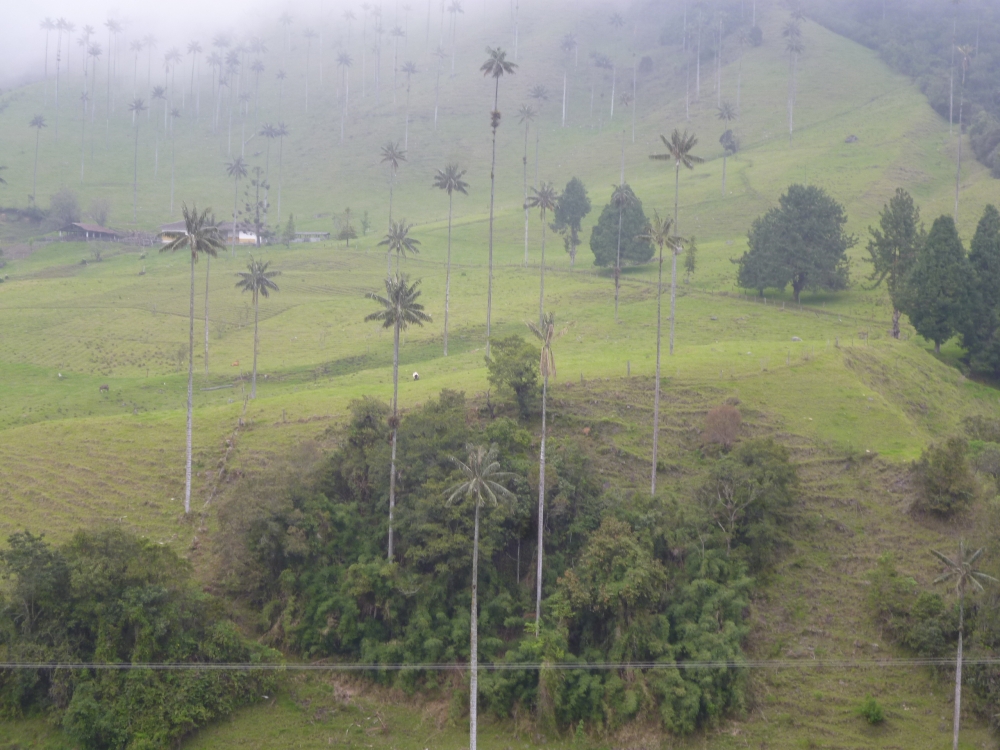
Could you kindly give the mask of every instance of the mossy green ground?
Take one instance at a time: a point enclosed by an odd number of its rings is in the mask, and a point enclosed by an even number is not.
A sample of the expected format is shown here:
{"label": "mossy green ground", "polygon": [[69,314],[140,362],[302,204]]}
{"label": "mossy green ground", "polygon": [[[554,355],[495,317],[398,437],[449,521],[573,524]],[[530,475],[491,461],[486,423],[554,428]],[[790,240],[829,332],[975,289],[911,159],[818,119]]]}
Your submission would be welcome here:
{"label": "mossy green ground", "polygon": [[[702,466],[694,448],[703,411],[727,397],[739,397],[751,431],[776,435],[794,448],[805,479],[794,549],[754,601],[754,657],[870,657],[890,650],[863,616],[863,576],[883,551],[893,551],[900,567],[928,586],[935,570],[926,548],[983,536],[985,509],[953,526],[931,524],[908,515],[902,471],[930,440],[959,431],[963,416],[1000,413],[997,390],[962,377],[953,344],[939,361],[910,329],[904,342],[888,339],[889,311],[884,293],[863,288],[865,230],[898,185],[912,192],[928,221],[952,208],[956,141],[910,81],[889,72],[872,53],[807,22],[799,72],[795,136],[789,144],[785,105],[788,65],[778,38],[783,16],[759,3],[766,45],[744,52],[741,82],[741,153],[728,160],[726,195],[721,194],[722,163],[711,61],[703,61],[701,98],[684,121],[684,68],[676,51],[654,44],[660,28],[638,28],[634,49],[653,58],[654,72],[639,79],[635,143],[631,138],[629,110],[619,106],[607,125],[609,81],[598,79],[594,117],[589,116],[590,48],[631,58],[632,38],[608,35],[603,9],[580,16],[581,67],[569,66],[568,127],[560,128],[564,7],[522,8],[519,72],[500,86],[494,335],[520,332],[537,313],[541,222],[532,214],[529,267],[523,268],[522,137],[513,113],[535,83],[551,91],[541,116],[540,179],[563,185],[573,175],[587,183],[597,215],[618,177],[624,127],[626,175],[648,212],[673,210],[673,172],[646,157],[662,150],[658,136],[676,126],[697,132],[706,164],[681,175],[680,233],[699,237],[699,265],[691,284],[679,283],[676,353],[663,359],[666,400],[663,494],[682,497]],[[299,229],[331,230],[334,213],[369,211],[375,228],[356,248],[330,243],[261,249],[277,270],[281,291],[261,304],[259,398],[243,407],[254,336],[249,298],[233,288],[248,251],[211,261],[210,368],[204,375],[203,322],[196,322],[194,522],[182,519],[188,268],[185,257],[114,245],[97,264],[83,243],[36,244],[33,254],[7,263],[0,300],[0,531],[28,528],[62,540],[77,527],[121,523],[191,555],[209,580],[215,503],[239,493],[239,476],[261,470],[342,420],[347,403],[362,395],[391,396],[391,335],[362,320],[374,307],[363,296],[383,283],[385,255],[374,245],[387,218],[387,180],[377,150],[388,139],[403,139],[404,88],[393,109],[384,59],[382,105],[362,96],[356,53],[345,142],[339,143],[338,75],[328,62],[325,84],[304,114],[301,50],[292,53],[281,116],[291,128],[283,153],[282,221],[293,211]],[[483,45],[507,42],[484,32],[477,7],[460,23],[456,76],[442,75],[440,126],[433,131],[434,63],[420,35],[409,42],[421,72],[413,81],[408,157],[395,186],[394,215],[415,222],[422,253],[403,262],[403,270],[418,279],[434,323],[404,334],[401,403],[415,406],[445,388],[483,394],[491,87],[477,71]],[[640,488],[647,482],[655,344],[655,265],[630,270],[624,275],[620,324],[614,324],[612,278],[592,268],[586,243],[574,269],[551,231],[546,251],[546,307],[557,314],[555,424],[567,432],[587,419],[622,462],[616,482]],[[947,742],[951,711],[946,681],[919,669],[823,670],[807,668],[754,673],[750,712],[683,743],[638,726],[613,739],[594,734],[587,744],[638,747],[937,747]],[[280,694],[192,738],[189,747],[460,747],[466,740],[462,718],[450,720],[446,696],[406,699],[314,676],[293,678]],[[798,308],[787,293],[764,301],[740,296],[731,259],[743,252],[748,225],[793,181],[821,185],[845,205],[859,243],[851,252],[854,289],[843,294],[807,294]],[[175,212],[169,215],[170,166],[161,137],[158,175],[152,176],[158,106],[140,128],[138,228],[149,230],[178,215],[181,200],[231,212],[233,185],[225,178],[226,133],[210,134],[205,94],[201,122],[178,121]],[[120,110],[108,129],[88,124],[84,183],[79,185],[80,121],[69,109],[41,135],[38,201],[65,185],[78,190],[85,209],[94,196],[112,200],[112,225],[130,226],[132,131]],[[43,87],[38,84],[10,93],[1,120],[6,205],[30,193],[35,134],[25,124],[42,107]],[[447,197],[430,187],[434,171],[453,159],[469,170],[470,196],[455,196],[450,355],[441,357]],[[963,167],[960,227],[966,239],[998,183],[970,158]],[[486,723],[479,738],[485,749],[572,743],[508,722]],[[3,725],[8,741],[57,748],[62,741],[39,720]],[[853,710],[871,692],[888,710],[886,726],[869,729]],[[261,122],[279,119],[271,75],[261,82]],[[723,70],[724,97],[733,101],[739,64],[733,44]],[[962,732],[972,748],[991,740],[971,711]],[[205,262],[197,267],[196,315],[203,316]],[[0,224],[8,241],[24,246],[23,227]],[[259,137],[246,147],[254,164],[264,159]],[[529,182],[535,171],[529,138]]]}

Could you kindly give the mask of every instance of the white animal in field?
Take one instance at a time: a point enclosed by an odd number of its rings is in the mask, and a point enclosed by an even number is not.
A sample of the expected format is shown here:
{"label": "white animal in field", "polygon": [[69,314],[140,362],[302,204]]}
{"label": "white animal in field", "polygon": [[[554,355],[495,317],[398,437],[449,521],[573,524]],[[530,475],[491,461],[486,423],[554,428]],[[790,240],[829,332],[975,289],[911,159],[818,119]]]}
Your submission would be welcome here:
{"label": "white animal in field", "polygon": [[418,372],[413,372],[413,373],[412,377],[414,381],[418,381],[420,378],[420,376]]}

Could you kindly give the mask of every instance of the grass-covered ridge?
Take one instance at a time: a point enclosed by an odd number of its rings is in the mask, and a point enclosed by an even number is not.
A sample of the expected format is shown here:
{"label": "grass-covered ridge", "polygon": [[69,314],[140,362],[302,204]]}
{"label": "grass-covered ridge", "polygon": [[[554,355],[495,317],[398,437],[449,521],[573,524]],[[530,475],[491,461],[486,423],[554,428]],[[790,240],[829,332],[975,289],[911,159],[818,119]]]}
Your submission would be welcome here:
{"label": "grass-covered ridge", "polygon": [[[952,526],[909,515],[904,469],[929,441],[961,431],[964,416],[998,414],[997,393],[930,355],[923,341],[887,339],[890,311],[883,293],[863,288],[866,229],[898,185],[911,191],[927,219],[951,211],[955,142],[912,82],[884,68],[874,54],[807,21],[792,144],[785,119],[788,63],[780,38],[783,11],[757,3],[765,45],[744,50],[740,154],[728,160],[727,196],[721,196],[722,159],[709,56],[702,61],[702,97],[684,121],[684,67],[678,49],[656,45],[674,10],[612,36],[603,9],[580,10],[573,29],[562,6],[521,8],[519,72],[501,83],[494,323],[496,334],[522,333],[537,309],[539,219],[531,215],[531,267],[523,270],[522,133],[514,113],[533,85],[543,83],[552,95],[540,116],[539,178],[562,187],[574,175],[584,180],[593,202],[575,270],[550,232],[545,304],[558,315],[557,377],[550,395],[556,434],[577,437],[588,427],[612,467],[607,482],[622,492],[647,487],[655,342],[655,266],[628,269],[623,278],[621,325],[613,324],[613,280],[592,269],[587,234],[618,180],[621,136],[631,111],[617,106],[613,125],[606,124],[610,79],[597,78],[594,118],[589,117],[590,51],[652,57],[653,71],[639,77],[635,144],[625,135],[626,176],[648,213],[672,211],[673,171],[646,158],[662,149],[657,135],[678,125],[698,133],[707,163],[681,175],[681,231],[698,236],[699,264],[691,284],[679,284],[677,354],[664,362],[663,495],[685,504],[709,464],[696,451],[706,409],[738,398],[749,436],[770,435],[791,448],[803,482],[791,532],[796,542],[750,603],[748,653],[756,657],[869,656],[890,650],[865,614],[862,577],[890,549],[899,568],[927,586],[936,571],[926,549],[984,533],[978,509]],[[80,526],[122,524],[191,558],[203,580],[214,583],[218,505],[238,502],[245,484],[291,457],[335,450],[351,400],[391,395],[392,336],[361,320],[373,308],[362,296],[381,287],[385,255],[374,246],[388,217],[387,171],[378,164],[378,146],[403,136],[404,88],[392,110],[384,48],[382,105],[360,95],[357,49],[343,146],[332,65],[320,90],[315,69],[308,117],[302,110],[304,52],[300,43],[288,63],[281,221],[292,211],[299,229],[330,229],[338,212],[370,213],[375,229],[348,250],[340,242],[267,248],[281,291],[262,303],[259,398],[243,409],[243,387],[254,335],[248,298],[233,287],[246,258],[212,260],[211,373],[204,377],[196,327],[195,402],[195,522],[180,522],[183,481],[187,267],[184,258],[117,247],[98,264],[82,244],[36,244],[31,255],[8,262],[0,289],[0,525],[6,533],[27,527],[64,541]],[[491,88],[477,71],[484,44],[508,44],[506,8],[490,8],[485,25],[474,2],[459,21],[456,77],[442,76],[439,130],[433,133],[434,61],[418,33],[408,43],[421,72],[412,81],[409,157],[395,186],[394,215],[415,222],[422,253],[403,264],[420,285],[434,324],[405,333],[401,372],[421,377],[401,383],[402,406],[409,411],[453,389],[480,406],[487,386],[483,361]],[[921,671],[821,673],[803,669],[752,677],[747,712],[691,741],[719,746],[927,746],[949,709],[942,685]],[[433,695],[423,704],[349,682],[295,679],[276,699],[191,739],[191,746],[236,747],[255,737],[263,747],[292,735],[305,746],[338,741],[399,747],[464,744],[462,726]],[[784,297],[746,300],[732,287],[746,229],[793,181],[820,185],[845,206],[859,244],[851,250],[853,289],[839,294],[804,294],[802,309]],[[113,226],[130,226],[132,130],[120,102],[104,152],[101,120],[88,134],[85,185],[78,187],[79,132],[68,113],[40,135],[39,203],[63,184],[79,191],[84,209],[92,196],[111,198]],[[231,210],[233,184],[224,176],[225,138],[185,115],[177,124],[176,199],[212,205],[221,219]],[[41,83],[8,94],[0,119],[0,164],[6,164],[0,203],[23,205],[30,188],[34,133],[26,123],[44,105]],[[169,166],[161,139],[158,176],[152,177],[156,111],[140,128],[139,228],[151,229],[169,217]],[[434,171],[454,159],[467,169],[472,194],[455,198],[450,356],[441,357],[447,199],[430,186]],[[961,232],[968,239],[993,185],[984,168],[970,160],[962,181]],[[558,39],[574,29],[581,41],[580,68],[569,62],[568,128],[559,128],[563,64]],[[281,62],[282,34],[275,26],[261,92],[262,122],[277,119],[273,71]],[[482,728],[483,747],[536,742],[523,718]],[[889,709],[886,727],[871,731],[852,711],[869,691]],[[4,727],[13,742],[40,744],[47,729],[30,722]],[[727,40],[723,97],[735,99],[736,45]],[[28,244],[23,226],[2,225],[4,247]],[[969,716],[962,736],[983,743],[986,729]],[[197,316],[203,305],[204,265],[198,264]],[[637,745],[657,735],[651,724],[632,737]],[[529,185],[534,175],[534,132],[529,137]]]}

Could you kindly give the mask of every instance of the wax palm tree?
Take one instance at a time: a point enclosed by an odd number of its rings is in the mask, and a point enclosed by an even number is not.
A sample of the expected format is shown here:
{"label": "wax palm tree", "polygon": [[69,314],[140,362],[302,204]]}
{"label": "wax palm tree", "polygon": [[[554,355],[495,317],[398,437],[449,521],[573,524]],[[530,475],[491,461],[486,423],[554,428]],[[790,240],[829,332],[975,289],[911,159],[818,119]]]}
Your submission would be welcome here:
{"label": "wax palm tree", "polygon": [[553,184],[543,182],[538,189],[532,189],[533,195],[529,196],[525,204],[529,208],[539,208],[542,228],[540,283],[539,314],[540,325],[544,323],[544,288],[546,233],[546,216],[549,211],[554,211],[560,197]]}
{"label": "wax palm tree", "polygon": [[349,71],[353,63],[352,57],[347,52],[343,52],[338,55],[337,62],[342,72],[342,78],[345,91],[341,133],[341,141],[343,141],[343,118],[346,117],[346,113],[349,106]]}
{"label": "wax palm tree", "polygon": [[278,132],[277,128],[269,123],[265,123],[257,134],[266,139],[265,175],[265,182],[269,182],[269,153],[271,145],[271,141],[278,137]]}
{"label": "wax palm tree", "polygon": [[284,70],[279,69],[276,73],[276,79],[278,82],[278,115],[281,116],[282,101],[283,83],[287,76]]}
{"label": "wax palm tree", "polygon": [[936,579],[933,583],[941,583],[954,581],[956,594],[959,602],[959,616],[953,727],[953,750],[958,750],[960,721],[964,618],[964,598],[966,589],[971,586],[980,591],[984,591],[983,582],[1000,583],[996,578],[975,569],[975,565],[985,551],[981,548],[973,552],[967,552],[963,540],[959,546],[958,556],[952,559],[936,550],[931,550],[932,554],[945,565],[945,572]]}
{"label": "wax palm tree", "polygon": [[396,254],[396,262],[397,276],[399,271],[400,258],[408,254],[419,254],[419,241],[409,236],[409,231],[413,228],[414,224],[409,224],[403,219],[390,224],[389,231],[377,246],[387,246],[387,257],[391,257],[392,252]]}
{"label": "wax palm tree", "polygon": [[954,220],[958,222],[959,195],[962,152],[962,139],[964,99],[966,74],[971,60],[975,53],[975,48],[971,45],[958,46],[956,51],[959,53],[962,74],[961,79],[959,117],[958,121],[959,129],[957,164],[955,185]]}
{"label": "wax palm tree", "polygon": [[234,208],[232,218],[231,249],[231,255],[235,257],[235,247],[237,235],[238,195],[238,184],[239,180],[247,176],[247,165],[242,156],[238,156],[226,165],[227,175],[234,180]]}
{"label": "wax palm tree", "polygon": [[464,13],[460,0],[453,0],[448,7],[448,11],[451,15],[452,37],[452,68],[451,73],[453,77],[455,73],[455,59],[456,43],[457,21],[458,15]]}
{"label": "wax palm tree", "polygon": [[440,79],[443,65],[443,61],[447,58],[447,53],[442,46],[438,46],[433,54],[437,61],[437,65],[435,86],[434,129],[437,130],[439,103]]}
{"label": "wax palm tree", "polygon": [[395,108],[396,102],[397,74],[399,69],[398,62],[398,42],[400,38],[404,37],[404,29],[397,25],[390,30],[390,34],[393,38],[393,96],[393,107]]}
{"label": "wax palm tree", "polygon": [[279,291],[278,287],[272,279],[280,274],[280,271],[268,271],[270,262],[264,262],[254,259],[251,254],[246,272],[236,272],[240,280],[235,285],[243,292],[251,292],[254,309],[254,333],[252,377],[250,399],[256,399],[256,383],[259,337],[258,333],[259,317],[259,300],[260,296],[267,298],[270,291]]}
{"label": "wax palm tree", "polygon": [[189,330],[189,364],[187,398],[185,494],[184,506],[185,514],[190,513],[191,484],[192,474],[192,427],[193,405],[193,362],[195,266],[199,256],[214,257],[224,246],[209,208],[199,213],[195,204],[190,210],[185,203],[182,208],[185,225],[185,232],[161,248],[160,252],[174,251],[184,248],[189,249],[191,266],[190,275]]}
{"label": "wax palm tree", "polygon": [[793,130],[797,61],[798,57],[804,50],[801,35],[801,27],[798,19],[794,19],[783,26],[782,35],[786,41],[786,51],[789,55],[789,82],[787,102],[790,142],[792,138]]}
{"label": "wax palm tree", "polygon": [[402,70],[406,75],[406,91],[407,95],[406,102],[405,125],[404,136],[404,149],[408,147],[408,130],[410,111],[410,100],[411,76],[418,73],[416,65],[412,61],[408,61],[403,65]]}
{"label": "wax palm tree", "polygon": [[453,193],[457,192],[468,195],[468,185],[462,178],[467,170],[460,170],[457,164],[448,164],[443,171],[438,169],[432,186],[447,192],[449,200],[448,237],[446,272],[445,304],[443,341],[444,349],[444,356],[448,356],[448,332],[450,296],[451,246],[452,233]]}
{"label": "wax palm tree", "polygon": [[[153,89],[151,95],[151,99],[155,101],[162,101],[164,113],[164,132],[166,128],[167,106],[166,89],[162,86],[157,85]],[[155,142],[154,149],[154,177],[158,176],[158,132],[154,137]]]}
{"label": "wax palm tree", "polygon": [[195,76],[197,68],[197,56],[204,50],[198,41],[192,41],[187,45],[186,50],[191,57],[191,69],[190,92],[191,97],[195,104],[196,118],[200,117],[200,86],[197,96],[195,92]]}
{"label": "wax palm tree", "polygon": [[720,143],[724,149],[723,160],[722,183],[722,195],[725,196],[727,156],[731,153],[735,153],[737,144],[736,139],[731,130],[730,123],[738,118],[738,113],[735,107],[728,101],[723,101],[717,111],[717,119],[724,121],[724,132],[720,138]]}
{"label": "wax palm tree", "polygon": [[95,43],[88,46],[87,54],[92,59],[91,76],[91,90],[94,94],[90,109],[91,115],[91,122],[93,125],[96,114],[96,78],[97,64],[103,53],[102,48],[100,44]]}
{"label": "wax palm tree", "polygon": [[260,76],[265,70],[265,66],[262,60],[256,58],[251,65],[251,70],[254,74],[255,78],[254,99],[254,112],[255,116],[254,123],[254,128],[256,129],[258,121],[259,95],[259,84]]}
{"label": "wax palm tree", "polygon": [[386,294],[383,296],[371,291],[366,297],[381,305],[382,309],[365,317],[365,321],[377,321],[382,323],[383,328],[392,328],[394,334],[392,415],[390,420],[391,432],[391,451],[388,540],[388,560],[393,560],[393,526],[395,499],[396,473],[395,469],[399,420],[398,413],[398,381],[400,332],[412,324],[421,325],[432,320],[431,316],[425,313],[422,305],[416,301],[422,292],[418,291],[419,280],[410,285],[406,276],[387,276],[385,283]]}
{"label": "wax palm tree", "polygon": [[[578,52],[579,46],[575,35],[571,34],[567,34],[563,38],[560,44],[561,51],[568,54],[573,51],[576,55],[577,65],[578,63]],[[564,68],[562,106],[562,127],[565,127],[566,123],[567,96],[568,76],[568,57],[567,62]]]}
{"label": "wax palm tree", "polygon": [[463,474],[464,480],[446,491],[448,507],[463,497],[473,502],[474,510],[474,534],[471,590],[472,594],[470,628],[470,750],[476,750],[477,743],[478,675],[478,569],[480,510],[487,503],[497,506],[500,499],[513,503],[517,496],[500,483],[515,478],[513,473],[501,471],[497,446],[493,444],[488,447],[470,444],[466,446],[468,458],[465,463],[452,455],[451,459]]}
{"label": "wax palm tree", "polygon": [[524,212],[524,267],[527,268],[528,262],[529,213],[528,198],[527,175],[527,159],[528,133],[530,124],[534,119],[536,115],[535,111],[530,105],[522,104],[518,112],[519,123],[524,125],[525,130],[524,145],[524,151],[522,160],[523,168],[523,190]]}
{"label": "wax palm tree", "polygon": [[306,58],[305,81],[305,110],[308,115],[309,99],[309,69],[310,53],[312,40],[318,36],[316,32],[309,28],[308,28],[303,31],[303,36],[306,40]]}
{"label": "wax palm tree", "polygon": [[547,405],[547,390],[549,377],[556,377],[556,368],[552,348],[555,332],[554,326],[555,316],[550,311],[542,320],[539,326],[527,321],[527,327],[541,344],[540,363],[540,371],[543,381],[542,416],[539,468],[539,492],[537,534],[536,603],[535,620],[535,637],[539,636],[542,587],[545,480],[546,443],[547,431],[546,423]]}
{"label": "wax palm tree", "polygon": [[[392,222],[394,183],[400,164],[406,161],[406,151],[399,146],[398,142],[387,142],[381,149],[381,156],[380,163],[388,165],[389,169],[389,225],[391,231]],[[391,267],[389,267],[386,272],[391,274]],[[390,259],[387,253],[387,262]]]}
{"label": "wax palm tree", "polygon": [[[651,160],[673,161],[675,166],[675,200],[673,226],[674,232],[677,233],[679,200],[679,171],[682,166],[688,169],[693,169],[694,165],[702,163],[703,159],[690,153],[698,142],[697,138],[694,134],[690,134],[685,130],[682,134],[675,128],[669,140],[663,135],[659,136],[667,149],[667,153],[650,155]],[[671,286],[670,337],[669,354],[673,356],[675,329],[676,285],[676,258],[680,250],[675,245],[672,255]]]}
{"label": "wax palm tree", "polygon": [[279,122],[276,128],[276,136],[279,140],[279,164],[278,187],[277,210],[277,216],[281,217],[281,200],[283,164],[282,155],[283,157],[283,141],[284,137],[288,136],[289,132],[287,128],[283,122]]}
{"label": "wax palm tree", "polygon": [[50,33],[57,28],[56,24],[49,16],[39,23],[41,30],[45,32],[45,49],[44,70],[44,74],[46,86],[46,96],[47,94],[49,47]]}
{"label": "wax palm tree", "polygon": [[140,116],[142,112],[147,110],[144,100],[140,98],[136,98],[129,104],[129,110],[132,115],[135,133],[134,150],[134,168],[133,191],[133,222],[137,222],[137,165],[138,143],[139,125],[141,120]]}
{"label": "wax palm tree", "polygon": [[36,200],[37,174],[37,168],[39,148],[40,138],[40,130],[48,126],[43,115],[35,115],[30,122],[28,126],[36,129],[36,145],[34,161],[33,184],[31,199],[32,204],[35,204]]}
{"label": "wax palm tree", "polygon": [[[492,145],[490,208],[489,219],[489,254],[488,263],[489,267],[486,330],[486,356],[489,357],[490,350],[493,268],[493,239],[495,196],[496,132],[501,120],[501,114],[498,108],[498,95],[500,79],[505,75],[514,75],[517,65],[507,60],[505,51],[500,48],[487,48],[488,59],[480,66],[480,71],[486,76],[492,77],[495,81],[495,92],[493,109],[491,113]],[[460,12],[460,4],[456,1],[453,6],[457,5]]]}
{"label": "wax palm tree", "polygon": [[654,211],[654,218],[649,224],[645,233],[638,238],[647,240],[658,246],[659,250],[657,296],[657,328],[656,365],[654,401],[654,419],[652,451],[651,495],[655,495],[656,489],[659,419],[661,359],[662,319],[662,300],[663,250],[665,246],[670,245],[674,253],[674,260],[676,264],[676,252],[682,240],[671,233],[672,223],[669,219],[661,219],[658,213]]}
{"label": "wax palm tree", "polygon": [[[547,88],[543,85],[538,84],[532,87],[529,93],[529,98],[533,99],[536,103],[536,111],[539,116],[544,105],[548,101],[549,95]],[[541,128],[536,127],[535,134],[536,133],[534,155],[534,187],[538,187],[539,152],[540,136]]]}
{"label": "wax palm tree", "polygon": [[177,119],[181,117],[181,112],[177,107],[170,110],[171,124],[170,130],[171,150],[171,180],[170,203],[170,216],[173,217],[174,203],[175,171],[175,143],[173,123]]}
{"label": "wax palm tree", "polygon": [[616,264],[614,271],[615,293],[615,305],[614,310],[615,322],[618,323],[619,294],[621,270],[621,248],[623,216],[624,212],[636,204],[637,198],[628,184],[623,181],[618,185],[614,187],[610,202],[613,208],[617,209],[619,216],[617,242]]}

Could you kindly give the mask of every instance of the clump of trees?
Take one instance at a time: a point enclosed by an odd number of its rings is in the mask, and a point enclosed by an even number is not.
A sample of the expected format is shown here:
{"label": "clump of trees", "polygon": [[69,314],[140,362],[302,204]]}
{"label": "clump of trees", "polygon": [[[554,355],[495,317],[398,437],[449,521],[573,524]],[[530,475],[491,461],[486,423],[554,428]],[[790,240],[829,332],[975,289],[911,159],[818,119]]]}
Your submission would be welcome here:
{"label": "clump of trees", "polygon": [[46,712],[83,748],[171,746],[192,730],[260,698],[274,688],[274,671],[150,670],[141,666],[153,663],[278,663],[281,655],[241,636],[217,600],[204,593],[192,578],[190,565],[168,548],[118,529],[92,532],[79,532],[66,544],[55,546],[28,532],[14,533],[0,556],[0,574],[8,583],[0,603],[0,651],[5,662],[117,663],[136,664],[137,669],[0,669],[0,713],[8,718]]}
{"label": "clump of trees", "polygon": [[911,467],[917,496],[914,507],[944,517],[949,517],[969,506],[978,495],[978,485],[968,460],[968,445],[964,438],[953,436],[940,443],[933,444],[924,450],[921,456]]}

